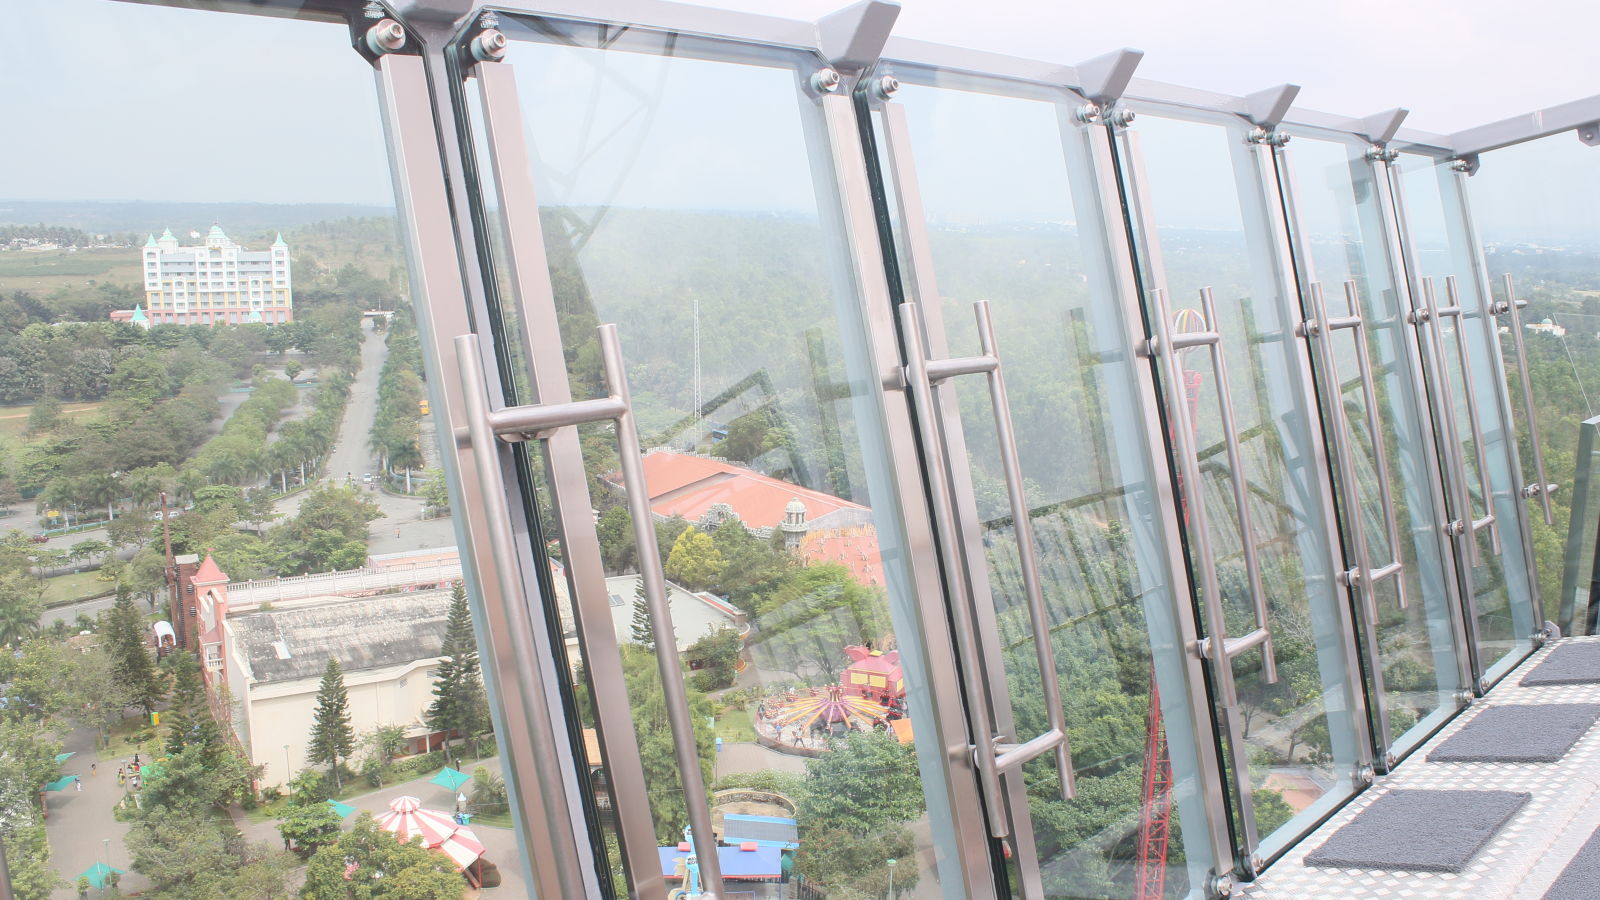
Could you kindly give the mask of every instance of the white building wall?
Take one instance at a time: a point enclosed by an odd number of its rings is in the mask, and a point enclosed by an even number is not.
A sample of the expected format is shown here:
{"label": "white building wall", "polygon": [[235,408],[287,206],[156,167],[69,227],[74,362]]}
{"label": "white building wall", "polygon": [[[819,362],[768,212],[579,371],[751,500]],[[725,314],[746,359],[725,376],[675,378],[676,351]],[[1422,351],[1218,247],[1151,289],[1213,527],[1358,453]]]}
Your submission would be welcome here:
{"label": "white building wall", "polygon": [[[250,685],[247,704],[250,738],[248,748],[253,764],[266,766],[260,781],[264,785],[286,785],[293,775],[312,765],[306,756],[315,715],[320,677],[265,685]],[[345,674],[351,720],[357,739],[381,723],[405,725],[409,736],[427,733],[423,718],[432,701],[433,673],[441,658],[433,658],[406,666]]]}

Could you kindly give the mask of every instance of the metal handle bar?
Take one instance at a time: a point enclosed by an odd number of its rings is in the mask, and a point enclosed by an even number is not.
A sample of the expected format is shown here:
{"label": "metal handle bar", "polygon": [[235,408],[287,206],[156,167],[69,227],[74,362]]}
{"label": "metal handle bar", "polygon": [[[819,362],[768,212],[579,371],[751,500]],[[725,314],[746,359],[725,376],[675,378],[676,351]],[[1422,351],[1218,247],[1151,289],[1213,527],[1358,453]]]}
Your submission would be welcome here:
{"label": "metal handle bar", "polygon": [[[1371,622],[1377,623],[1376,585],[1384,579],[1397,576],[1403,571],[1387,461],[1384,452],[1376,393],[1356,283],[1350,279],[1343,284],[1350,311],[1348,315],[1336,318],[1329,316],[1322,284],[1314,281],[1309,287],[1313,318],[1301,326],[1302,333],[1318,342],[1327,372],[1331,405],[1335,417],[1333,436],[1343,481],[1349,485],[1347,503],[1351,511],[1359,567],[1342,574],[1347,584],[1360,584],[1367,598]],[[1360,518],[1361,498],[1355,471],[1354,439],[1343,401],[1343,382],[1333,345],[1333,331],[1352,329],[1355,342],[1365,418],[1372,445],[1382,512],[1392,560],[1386,565],[1374,567]],[[1403,609],[1407,604],[1404,579],[1396,579],[1398,606]]]}
{"label": "metal handle bar", "polygon": [[1455,317],[1457,324],[1457,353],[1462,374],[1464,396],[1467,403],[1469,427],[1473,436],[1475,461],[1485,508],[1485,516],[1472,521],[1473,532],[1489,527],[1492,551],[1496,556],[1502,552],[1497,518],[1494,513],[1492,491],[1480,415],[1477,405],[1466,341],[1466,327],[1464,311],[1460,301],[1457,279],[1454,275],[1446,276],[1446,292],[1452,306],[1439,310],[1439,315]]}
{"label": "metal handle bar", "polygon": [[[1234,707],[1239,702],[1231,663],[1233,658],[1256,646],[1263,645],[1263,677],[1268,684],[1277,681],[1276,661],[1261,583],[1243,471],[1214,300],[1209,287],[1200,292],[1207,329],[1174,338],[1170,325],[1172,313],[1164,288],[1153,289],[1156,335],[1142,348],[1147,355],[1163,357],[1167,383],[1174,396],[1170,407],[1174,424],[1172,437],[1182,476],[1184,501],[1192,525],[1190,531],[1201,576],[1203,599],[1211,625],[1211,636],[1196,641],[1195,652],[1214,660],[1225,706]],[[1252,589],[1257,628],[1240,638],[1227,638],[1226,619],[1217,572],[1191,417],[1183,394],[1182,367],[1176,350],[1201,346],[1208,347],[1222,407],[1222,421],[1249,584]]]}
{"label": "metal handle bar", "polygon": [[1547,526],[1554,525],[1550,493],[1557,486],[1547,481],[1541,442],[1533,399],[1521,318],[1517,311],[1527,306],[1529,301],[1518,299],[1513,274],[1507,273],[1502,276],[1507,300],[1491,306],[1491,312],[1496,315],[1511,314],[1511,329],[1528,424],[1530,445],[1533,457],[1537,482],[1523,487],[1522,495],[1527,498],[1537,495],[1541,500],[1543,515]]}
{"label": "metal handle bar", "polygon": [[[918,421],[925,442],[944,459],[944,441],[937,435],[941,408],[932,398],[935,386],[960,375],[983,374],[989,387],[1005,484],[1012,516],[1029,615],[1049,727],[1045,732],[1024,742],[1013,743],[998,739],[990,750],[974,749],[981,776],[998,787],[998,774],[1054,750],[1063,799],[1075,797],[1075,780],[1061,697],[1059,674],[1050,640],[1050,628],[1041,585],[1036,550],[1001,363],[998,356],[988,300],[974,303],[981,350],[980,356],[931,360],[927,358],[919,304],[901,303],[900,312],[906,343],[906,381],[919,411]],[[941,484],[935,493],[935,520],[945,546],[959,548],[948,486]],[[957,622],[958,642],[965,656],[971,647],[971,659],[978,660],[971,615],[964,609]],[[984,717],[976,735],[992,734],[993,717]],[[965,572],[982,561],[963,559],[954,571]],[[987,598],[978,598],[967,581],[974,604]],[[943,481],[942,474],[935,472],[929,481]],[[982,687],[974,687],[973,696],[982,696]]]}
{"label": "metal handle bar", "polygon": [[[512,443],[539,439],[558,429],[599,422],[614,423],[627,504],[632,520],[649,620],[653,634],[663,693],[695,851],[708,898],[722,897],[724,890],[695,737],[645,481],[644,468],[616,326],[608,323],[597,328],[604,376],[610,396],[602,399],[490,409],[484,391],[477,392],[478,405],[468,412],[468,430],[474,453],[485,472],[499,472],[495,440]],[[479,337],[472,333],[454,338],[464,383],[482,379]],[[516,556],[507,532],[506,546],[496,545],[496,554],[509,561]]]}
{"label": "metal handle bar", "polygon": [[1437,406],[1450,442],[1444,453],[1453,464],[1448,469],[1449,480],[1454,488],[1457,517],[1442,524],[1444,533],[1452,537],[1467,537],[1468,562],[1473,568],[1481,564],[1480,552],[1469,524],[1473,519],[1465,461],[1461,450],[1459,428],[1455,413],[1455,399],[1445,367],[1445,354],[1442,333],[1437,321],[1440,314],[1433,277],[1429,276],[1421,279],[1423,307],[1408,314],[1407,320],[1420,329],[1428,323],[1425,351],[1431,362],[1430,368],[1438,401]]}

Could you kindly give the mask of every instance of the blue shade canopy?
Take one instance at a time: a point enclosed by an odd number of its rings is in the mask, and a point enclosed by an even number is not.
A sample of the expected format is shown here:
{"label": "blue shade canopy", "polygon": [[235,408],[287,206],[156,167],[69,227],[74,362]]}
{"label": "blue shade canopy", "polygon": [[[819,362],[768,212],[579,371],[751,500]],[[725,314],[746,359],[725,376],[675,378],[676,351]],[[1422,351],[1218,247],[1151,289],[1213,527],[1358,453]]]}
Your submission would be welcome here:
{"label": "blue shade canopy", "polygon": [[462,785],[470,781],[472,777],[450,767],[444,767],[439,773],[432,778],[429,782],[453,791],[457,790]]}
{"label": "blue shade canopy", "polygon": [[85,870],[73,879],[74,883],[79,878],[87,878],[92,888],[98,889],[106,887],[108,883],[107,879],[112,873],[125,874],[123,870],[108,866],[97,861],[94,865]]}
{"label": "blue shade canopy", "polygon": [[75,751],[68,751],[56,755],[55,759],[58,765],[75,755]]}
{"label": "blue shade canopy", "polygon": [[44,786],[44,790],[49,791],[58,791],[63,790],[70,785],[76,780],[77,776],[68,775],[49,783]]}
{"label": "blue shade canopy", "polygon": [[329,798],[326,802],[341,818],[347,818],[357,810],[349,805]]}

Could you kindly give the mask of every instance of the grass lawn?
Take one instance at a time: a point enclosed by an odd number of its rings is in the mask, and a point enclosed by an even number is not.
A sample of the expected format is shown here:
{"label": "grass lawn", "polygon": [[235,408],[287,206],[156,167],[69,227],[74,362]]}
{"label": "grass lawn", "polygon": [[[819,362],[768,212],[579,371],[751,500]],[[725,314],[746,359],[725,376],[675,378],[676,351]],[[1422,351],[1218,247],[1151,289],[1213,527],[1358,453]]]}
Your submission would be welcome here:
{"label": "grass lawn", "polygon": [[747,709],[725,709],[716,717],[716,735],[728,743],[739,742],[755,742],[757,736]]}
{"label": "grass lawn", "polygon": [[115,587],[113,583],[99,580],[99,571],[89,571],[72,574],[65,574],[49,578],[45,581],[44,603],[47,608],[55,607],[86,598],[112,593]]}
{"label": "grass lawn", "polygon": [[[8,435],[21,440],[27,428],[28,418],[32,408],[31,404],[21,406],[0,406],[0,435]],[[63,415],[74,415],[94,410],[101,406],[102,402],[75,402],[63,404]]]}
{"label": "grass lawn", "polygon": [[142,281],[140,248],[109,248],[102,249],[70,251],[8,252],[0,260],[0,291],[28,290],[38,296],[49,294],[58,288],[79,289],[92,289],[90,282],[137,283]]}
{"label": "grass lawn", "polygon": [[[114,724],[111,729],[110,748],[98,751],[98,759],[103,762],[131,760],[135,753],[140,753],[142,762],[152,761],[160,752],[166,740],[167,732],[167,725],[157,726],[154,730],[154,736],[142,744],[128,743],[125,739],[129,736],[146,729],[149,720],[142,715],[130,715]],[[116,770],[112,769],[110,773],[114,776]]]}

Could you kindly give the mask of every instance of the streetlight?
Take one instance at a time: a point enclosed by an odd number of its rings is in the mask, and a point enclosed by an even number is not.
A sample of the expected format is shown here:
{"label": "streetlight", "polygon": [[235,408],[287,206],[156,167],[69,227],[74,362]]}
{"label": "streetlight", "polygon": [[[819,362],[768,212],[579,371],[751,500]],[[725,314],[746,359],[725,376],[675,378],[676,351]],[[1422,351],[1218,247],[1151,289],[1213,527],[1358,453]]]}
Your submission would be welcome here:
{"label": "streetlight", "polygon": [[102,862],[107,871],[101,874],[100,896],[103,897],[105,893],[105,885],[109,878],[110,871],[109,860],[109,847],[110,839],[105,837],[102,841],[103,845],[103,855]]}
{"label": "streetlight", "polygon": [[891,858],[887,860],[888,872],[888,900],[893,900],[894,896],[894,873],[897,860]]}
{"label": "streetlight", "polygon": [[284,746],[286,764],[283,782],[286,788],[290,786],[291,772],[290,774],[291,767],[289,751],[291,746],[287,742]]}

